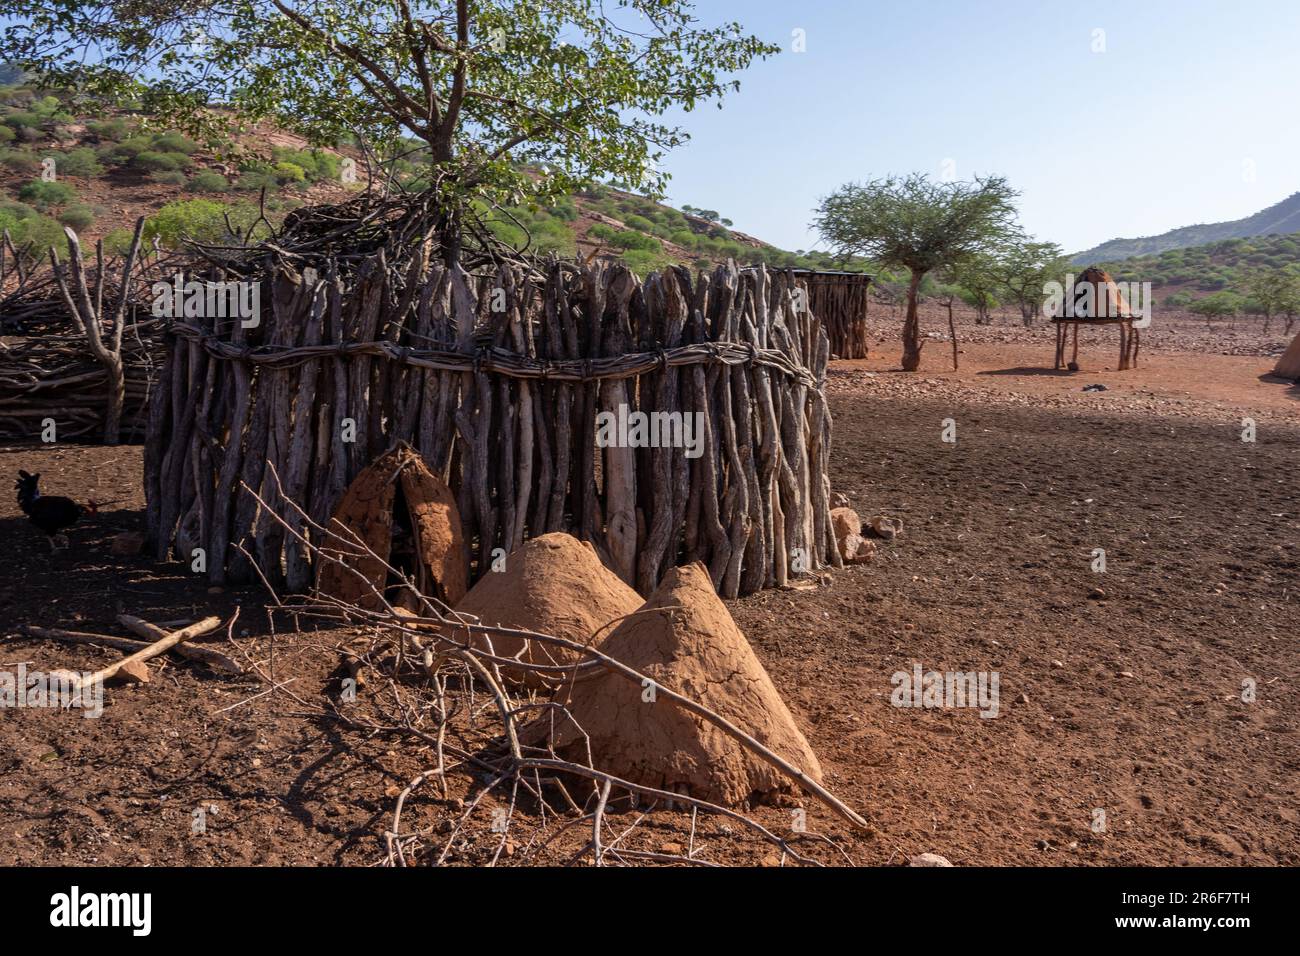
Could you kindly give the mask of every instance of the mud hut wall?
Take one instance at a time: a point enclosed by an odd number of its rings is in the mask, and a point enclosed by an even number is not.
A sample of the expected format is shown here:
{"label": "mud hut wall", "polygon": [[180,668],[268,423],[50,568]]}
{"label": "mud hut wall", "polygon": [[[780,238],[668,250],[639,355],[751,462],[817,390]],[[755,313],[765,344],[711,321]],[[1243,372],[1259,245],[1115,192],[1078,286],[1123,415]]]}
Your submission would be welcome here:
{"label": "mud hut wall", "polygon": [[[798,308],[793,274],[723,267],[695,277],[676,267],[640,280],[622,266],[553,264],[538,273],[504,267],[479,277],[422,260],[395,272],[378,256],[341,278],[333,268],[305,276],[282,266],[262,281],[263,316],[253,329],[238,321],[185,319],[171,322],[166,359],[149,410],[145,483],[149,532],[158,555],[191,562],[199,548],[212,584],[265,581],[288,590],[304,590],[313,578],[311,555],[298,537],[327,519],[361,468],[398,441],[410,442],[456,493],[477,576],[531,535],[564,530],[592,543],[621,577],[647,595],[670,566],[699,558],[725,597],[754,591],[839,560],[829,521],[830,416],[822,387],[831,344],[815,312]],[[604,417],[647,442],[599,447],[595,436]],[[645,413],[675,439],[689,435],[698,443],[653,442],[654,429],[637,432],[635,413]]]}

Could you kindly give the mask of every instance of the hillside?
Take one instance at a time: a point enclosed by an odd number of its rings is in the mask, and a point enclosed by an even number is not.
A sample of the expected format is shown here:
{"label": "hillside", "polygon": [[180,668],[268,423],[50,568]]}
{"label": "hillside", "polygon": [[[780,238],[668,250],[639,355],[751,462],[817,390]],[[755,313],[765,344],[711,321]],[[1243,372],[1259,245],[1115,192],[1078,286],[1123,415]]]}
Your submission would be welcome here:
{"label": "hillside", "polygon": [[1295,193],[1286,199],[1251,216],[1235,221],[1193,225],[1172,230],[1157,236],[1128,239],[1114,239],[1075,255],[1071,261],[1081,266],[1102,262],[1112,262],[1133,257],[1156,255],[1169,250],[1193,247],[1226,240],[1274,235],[1289,235],[1300,231],[1300,193]]}
{"label": "hillside", "polygon": [[1250,274],[1258,271],[1279,270],[1300,271],[1300,235],[1273,235],[1264,237],[1229,239],[1184,249],[1172,249],[1156,255],[1146,255],[1101,263],[1102,267],[1118,280],[1151,282],[1157,301],[1162,304],[1178,307],[1203,296],[1223,292],[1235,293],[1246,297]]}
{"label": "hillside", "polygon": [[[51,245],[63,246],[62,226],[74,228],[86,243],[102,239],[110,253],[123,249],[137,216],[148,217],[147,238],[174,247],[187,235],[217,243],[227,239],[226,214],[240,228],[258,220],[258,198],[265,188],[267,219],[274,225],[290,211],[306,204],[336,202],[365,187],[365,169],[360,152],[345,144],[333,149],[312,148],[301,138],[264,125],[239,139],[237,156],[215,154],[179,133],[151,128],[146,119],[127,109],[108,111],[96,118],[68,114],[60,97],[23,85],[0,86],[0,228],[8,230],[16,246],[36,259]],[[496,237],[519,249],[570,256],[616,258],[642,273],[676,263],[706,268],[730,258],[744,264],[816,268],[841,267],[824,254],[803,255],[785,251],[735,229],[717,211],[670,207],[643,196],[606,186],[595,186],[548,207],[477,210]],[[419,188],[422,172],[417,155],[394,163],[396,181],[406,188]],[[344,165],[352,157],[356,181],[345,184]],[[53,160],[54,179],[46,179],[46,161]]]}

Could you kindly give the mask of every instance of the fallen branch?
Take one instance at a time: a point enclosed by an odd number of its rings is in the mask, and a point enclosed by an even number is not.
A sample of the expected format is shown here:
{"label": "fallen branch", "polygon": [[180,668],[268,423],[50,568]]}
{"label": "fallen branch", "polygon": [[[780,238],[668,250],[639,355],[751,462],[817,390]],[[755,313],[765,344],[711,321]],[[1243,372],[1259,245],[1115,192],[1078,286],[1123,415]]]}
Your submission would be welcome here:
{"label": "fallen branch", "polygon": [[184,641],[216,630],[221,624],[221,619],[217,617],[208,617],[186,628],[174,632],[119,661],[80,680],[78,686],[91,685],[98,681],[107,682],[125,668],[129,669],[148,660],[161,655]]}
{"label": "fallen branch", "polygon": [[[230,657],[210,648],[183,644],[178,644],[171,650],[184,658],[201,662],[223,673],[234,675],[244,675],[244,668]],[[167,627],[155,625],[131,615],[119,614],[117,620],[126,628],[150,641],[157,641],[165,638],[169,632]],[[128,645],[138,649],[148,646],[147,642],[131,641],[127,639],[118,639],[125,650]]]}

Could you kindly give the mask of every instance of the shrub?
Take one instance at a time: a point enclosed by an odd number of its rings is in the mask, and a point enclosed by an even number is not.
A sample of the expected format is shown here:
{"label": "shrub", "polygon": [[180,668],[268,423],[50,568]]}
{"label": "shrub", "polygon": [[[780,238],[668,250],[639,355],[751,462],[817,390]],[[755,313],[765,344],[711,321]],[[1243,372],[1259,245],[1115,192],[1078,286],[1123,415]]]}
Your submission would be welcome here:
{"label": "shrub", "polygon": [[631,229],[646,233],[652,233],[656,225],[648,219],[640,215],[630,215],[624,221],[625,225]]}
{"label": "shrub", "polygon": [[18,195],[20,199],[30,202],[37,208],[41,210],[67,203],[76,197],[76,190],[69,184],[57,181],[36,180],[23,186]]}
{"label": "shrub", "polygon": [[118,143],[110,150],[114,163],[125,164],[141,153],[151,150],[152,143],[148,137],[140,136],[132,136]]}
{"label": "shrub", "polygon": [[60,112],[61,105],[59,100],[53,96],[47,95],[33,102],[30,108],[32,112],[42,117],[53,117],[56,113]]}
{"label": "shrub", "polygon": [[640,249],[631,249],[623,252],[622,258],[629,268],[643,277],[649,273],[663,268],[670,263],[668,258],[659,251]]}
{"label": "shrub", "polygon": [[661,243],[654,237],[637,232],[624,230],[616,233],[610,241],[615,247],[627,250],[634,250],[658,253],[662,251]]}
{"label": "shrub", "polygon": [[615,229],[604,223],[597,222],[588,231],[588,235],[593,238],[606,241],[612,240],[617,233]]}
{"label": "shrub", "polygon": [[0,144],[5,144],[15,141],[16,135],[10,127],[6,126],[0,125]]}
{"label": "shrub", "polygon": [[281,183],[300,183],[306,181],[306,172],[303,167],[293,162],[284,161],[276,164],[273,171],[275,179]]}
{"label": "shrub", "polygon": [[139,169],[147,171],[175,171],[179,168],[172,157],[168,154],[161,153],[153,150],[146,150],[138,153],[131,160],[131,165]]}
{"label": "shrub", "polygon": [[19,203],[8,202],[0,206],[0,229],[8,229],[15,244],[20,248],[28,248],[41,256],[51,246],[61,247],[66,241],[60,224],[51,218],[37,214],[34,210]]}
{"label": "shrub", "polygon": [[72,203],[65,207],[57,216],[59,222],[76,230],[84,229],[92,223],[96,217],[91,207],[83,203]]}
{"label": "shrub", "polygon": [[317,179],[339,180],[341,174],[342,158],[335,154],[316,150],[313,154],[315,158],[315,170]]}
{"label": "shrub", "polygon": [[177,186],[183,187],[188,185],[189,181],[185,173],[178,170],[161,170],[156,172],[151,173],[149,177],[152,182],[162,185]]}
{"label": "shrub", "polygon": [[156,236],[162,245],[175,248],[183,237],[216,244],[232,240],[225,222],[226,213],[237,229],[245,228],[257,220],[257,210],[245,204],[228,206],[214,200],[201,199],[177,200],[164,205],[145,225],[144,240],[150,243]]}
{"label": "shrub", "polygon": [[576,251],[576,238],[573,230],[560,220],[554,219],[545,219],[532,223],[533,248],[540,253],[554,253],[564,256],[573,255]]}
{"label": "shrub", "polygon": [[169,153],[177,153],[189,155],[197,151],[199,147],[197,143],[178,132],[167,132],[154,137],[152,144],[157,151]]}
{"label": "shrub", "polygon": [[274,190],[277,185],[275,177],[269,173],[258,171],[247,171],[241,173],[234,186],[238,190],[256,191],[265,187],[269,190]]}
{"label": "shrub", "polygon": [[106,251],[109,255],[124,256],[128,252],[133,236],[133,231],[119,228],[111,231],[103,237],[104,246]]}
{"label": "shrub", "polygon": [[577,219],[579,214],[575,202],[567,197],[548,209],[549,214],[556,218],[567,222],[571,222]]}
{"label": "shrub", "polygon": [[91,177],[101,174],[104,170],[98,161],[94,150],[86,147],[81,147],[68,152],[56,160],[56,169],[60,174],[81,177]]}
{"label": "shrub", "polygon": [[486,223],[491,233],[502,242],[516,249],[522,249],[528,242],[528,236],[522,228],[512,221],[497,219],[491,219]]}
{"label": "shrub", "polygon": [[15,200],[5,199],[0,199],[0,216],[6,216],[14,220],[26,218],[37,215],[36,209],[24,203]]}
{"label": "shrub", "polygon": [[90,133],[101,140],[116,142],[126,139],[130,132],[130,126],[124,118],[113,118],[106,120],[95,120],[87,123],[87,128]]}
{"label": "shrub", "polygon": [[5,149],[0,154],[0,160],[7,168],[22,174],[30,174],[36,172],[40,167],[40,159],[29,151],[18,149]]}
{"label": "shrub", "polygon": [[34,112],[14,112],[4,118],[3,123],[15,131],[25,127],[39,129],[44,121],[43,117]]}
{"label": "shrub", "polygon": [[226,192],[229,188],[229,184],[225,177],[213,170],[204,170],[197,173],[190,181],[190,185],[194,190],[204,192]]}

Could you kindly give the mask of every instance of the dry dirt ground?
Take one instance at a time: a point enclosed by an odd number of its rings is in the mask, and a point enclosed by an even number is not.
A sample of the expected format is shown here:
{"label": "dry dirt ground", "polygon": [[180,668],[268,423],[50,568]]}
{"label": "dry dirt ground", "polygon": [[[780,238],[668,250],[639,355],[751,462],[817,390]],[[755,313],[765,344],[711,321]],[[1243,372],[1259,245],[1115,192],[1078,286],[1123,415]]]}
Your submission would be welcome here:
{"label": "dry dirt ground", "polygon": [[[918,852],[937,852],[959,865],[1300,864],[1300,813],[1295,622],[1300,605],[1299,388],[1265,378],[1270,359],[1152,349],[1136,372],[1113,373],[1109,339],[1086,352],[1083,373],[1051,375],[1051,334],[1006,328],[975,330],[953,374],[948,342],[929,342],[921,374],[902,376],[888,340],[867,361],[835,364],[829,386],[836,421],[832,485],[863,513],[900,516],[906,531],[870,564],[835,572],[816,589],[760,593],[730,606],[821,759],[829,786],[871,820],[871,833],[853,832],[818,804],[808,804],[809,829],[835,838],[844,853],[818,845],[814,854],[829,863],[898,864]],[[112,619],[119,609],[159,621],[243,608],[232,635],[204,639],[292,684],[263,697],[264,682],[215,678],[186,663],[166,663],[150,685],[109,689],[102,719],[38,710],[0,711],[0,860],[21,864],[372,864],[383,858],[383,834],[402,786],[429,764],[429,749],[406,738],[352,731],[312,715],[335,689],[337,632],[269,633],[255,588],[213,594],[181,565],[111,555],[111,536],[141,526],[140,449],[78,446],[0,450],[0,474],[40,470],[45,491],[112,502],[97,519],[72,530],[72,548],[53,555],[5,492],[0,511],[5,568],[0,587],[0,665],[87,669],[113,660],[117,652],[32,640],[16,632],[23,622],[121,634]],[[986,720],[976,709],[904,709],[891,706],[891,675],[919,664],[924,670],[998,672],[999,716]],[[769,850],[723,820],[707,819],[657,811],[624,844],[654,851],[690,841],[706,862],[775,862]],[[489,799],[468,830],[451,838],[450,863],[485,863],[503,842],[488,830]],[[437,828],[478,783],[466,774],[446,800],[412,799],[405,820]],[[543,851],[510,842],[512,858],[561,863],[583,841],[572,831]],[[755,815],[773,829],[789,830],[790,810],[764,807]],[[1241,441],[1242,418],[1257,421],[1256,442]],[[954,419],[957,442],[941,441],[944,419]],[[1105,549],[1106,573],[1091,570],[1097,548]],[[206,832],[192,832],[201,808]]]}

